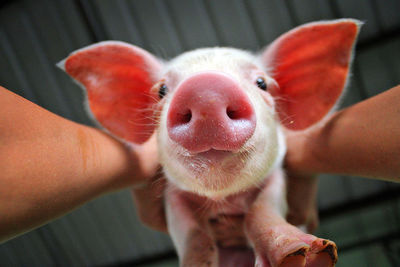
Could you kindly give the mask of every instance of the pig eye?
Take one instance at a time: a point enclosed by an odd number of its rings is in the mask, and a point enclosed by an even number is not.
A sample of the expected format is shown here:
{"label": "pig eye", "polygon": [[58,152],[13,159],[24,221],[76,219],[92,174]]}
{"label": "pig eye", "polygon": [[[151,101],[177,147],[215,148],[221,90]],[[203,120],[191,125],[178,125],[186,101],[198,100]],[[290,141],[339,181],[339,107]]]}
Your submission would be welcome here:
{"label": "pig eye", "polygon": [[168,89],[166,85],[165,84],[161,84],[159,90],[158,94],[160,99],[162,99],[166,94]]}
{"label": "pig eye", "polygon": [[266,91],[267,89],[267,85],[265,80],[263,79],[265,78],[260,77],[258,79],[257,77],[256,83],[259,88]]}

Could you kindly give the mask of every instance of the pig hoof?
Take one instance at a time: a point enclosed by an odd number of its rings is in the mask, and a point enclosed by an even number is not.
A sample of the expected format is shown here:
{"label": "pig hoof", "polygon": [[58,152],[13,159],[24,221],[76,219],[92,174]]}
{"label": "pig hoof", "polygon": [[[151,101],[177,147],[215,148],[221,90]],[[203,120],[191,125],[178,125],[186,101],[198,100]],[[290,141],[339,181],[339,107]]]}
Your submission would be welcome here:
{"label": "pig hoof", "polygon": [[337,249],[335,243],[329,240],[321,239],[318,238],[312,242],[310,247],[303,247],[299,248],[293,252],[287,254],[278,266],[281,267],[334,267],[338,257],[337,253]]}
{"label": "pig hoof", "polygon": [[303,247],[289,254],[282,260],[281,264],[279,264],[279,267],[301,267],[305,266],[306,262],[306,256],[309,250],[309,247]]}
{"label": "pig hoof", "polygon": [[318,266],[327,267],[332,267],[336,264],[338,257],[336,244],[332,241],[318,238],[311,244],[311,248],[307,256],[307,262],[306,267],[320,267]]}

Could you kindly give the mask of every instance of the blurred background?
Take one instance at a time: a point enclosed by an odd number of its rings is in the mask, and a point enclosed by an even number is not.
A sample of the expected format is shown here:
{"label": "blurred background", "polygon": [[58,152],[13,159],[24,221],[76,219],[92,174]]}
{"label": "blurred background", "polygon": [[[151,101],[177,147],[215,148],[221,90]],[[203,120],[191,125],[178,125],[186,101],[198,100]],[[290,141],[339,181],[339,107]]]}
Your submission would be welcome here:
{"label": "blurred background", "polygon": [[[400,83],[400,0],[394,0],[306,0],[300,1],[262,0],[97,0],[16,0],[0,2],[0,84],[22,96],[55,113],[80,123],[91,124],[83,109],[82,91],[54,65],[74,50],[101,40],[120,40],[129,42],[144,48],[162,58],[169,59],[187,50],[208,46],[229,46],[257,51],[286,31],[300,24],[312,21],[349,17],[364,21],[357,46],[351,82],[341,106],[344,107],[380,93]],[[124,191],[115,194],[102,197],[43,227],[0,245],[0,266],[177,266],[177,261],[169,236],[152,231],[141,225],[135,213],[129,191]],[[335,241],[339,248],[339,267],[350,266],[400,266],[400,188],[398,184],[376,181],[362,178],[325,175],[320,179],[319,204],[321,224],[317,234]]]}

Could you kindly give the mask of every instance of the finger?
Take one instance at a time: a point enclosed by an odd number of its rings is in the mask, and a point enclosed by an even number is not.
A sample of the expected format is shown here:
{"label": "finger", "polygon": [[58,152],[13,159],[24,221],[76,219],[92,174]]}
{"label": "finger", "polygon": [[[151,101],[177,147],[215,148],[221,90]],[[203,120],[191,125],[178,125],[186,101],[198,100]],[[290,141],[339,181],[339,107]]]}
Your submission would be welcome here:
{"label": "finger", "polygon": [[147,226],[155,230],[163,232],[167,231],[166,221],[164,207],[164,202],[163,193],[165,188],[166,182],[165,178],[161,175],[156,175],[153,179],[139,188],[134,188],[132,191],[135,204],[140,220]]}
{"label": "finger", "polygon": [[310,217],[307,223],[307,230],[309,233],[313,233],[317,229],[319,224],[319,220],[317,208],[315,208],[311,213]]}
{"label": "finger", "polygon": [[313,229],[313,227],[317,225],[318,220],[317,216],[316,199],[318,182],[315,177],[301,177],[289,176],[287,180],[287,197],[289,212],[288,210],[287,221],[294,225],[301,225],[305,224],[309,228]]}

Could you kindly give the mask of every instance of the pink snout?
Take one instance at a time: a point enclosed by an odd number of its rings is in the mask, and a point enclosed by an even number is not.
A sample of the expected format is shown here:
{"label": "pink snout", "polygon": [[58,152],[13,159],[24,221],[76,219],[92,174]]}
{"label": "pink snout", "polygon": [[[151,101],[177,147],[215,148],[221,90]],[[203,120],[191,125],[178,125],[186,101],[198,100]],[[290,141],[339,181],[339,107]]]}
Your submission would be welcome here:
{"label": "pink snout", "polygon": [[246,93],[241,89],[236,81],[224,73],[218,72],[204,72],[192,76],[183,81],[179,86],[172,100],[168,111],[167,120],[167,129],[170,138],[177,143],[193,153],[205,152],[211,149],[217,150],[234,151],[239,150],[248,139],[253,135],[256,124],[256,118],[253,107]]}

